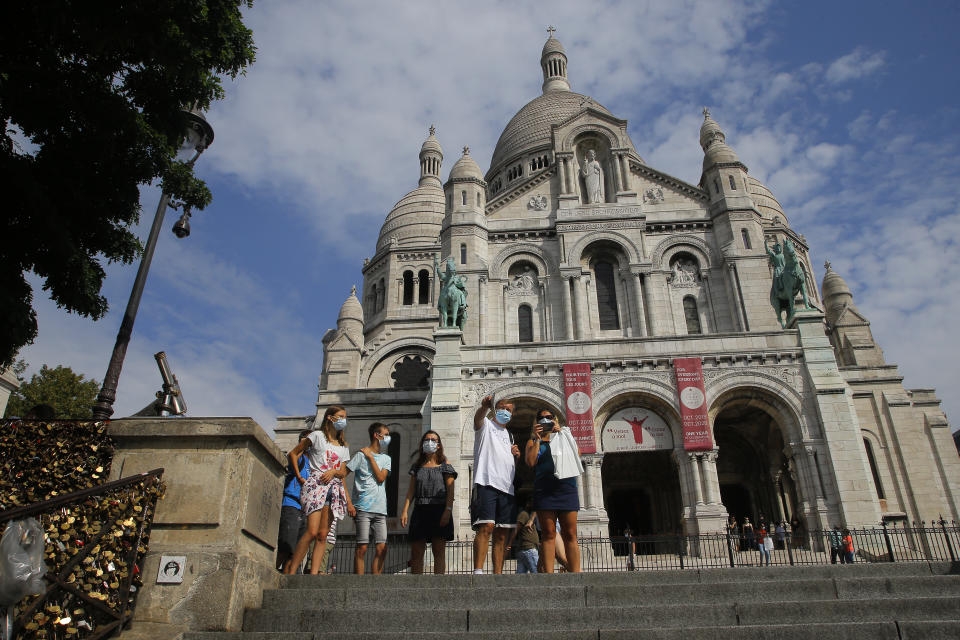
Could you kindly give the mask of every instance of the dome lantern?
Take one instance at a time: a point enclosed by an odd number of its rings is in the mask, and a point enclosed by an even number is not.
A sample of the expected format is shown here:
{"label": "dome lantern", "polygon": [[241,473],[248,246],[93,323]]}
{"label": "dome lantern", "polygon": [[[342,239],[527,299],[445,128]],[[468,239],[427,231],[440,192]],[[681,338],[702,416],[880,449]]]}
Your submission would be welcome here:
{"label": "dome lantern", "polygon": [[443,154],[442,149],[435,135],[436,129],[432,124],[429,129],[429,136],[423,144],[419,155],[420,163],[420,176],[419,185],[422,186],[428,183],[440,186],[440,169],[442,164]]}
{"label": "dome lantern", "polygon": [[567,57],[561,43],[552,36],[556,29],[552,26],[547,28],[548,38],[543,48],[540,62],[544,80],[542,89],[544,94],[551,91],[570,91],[570,86],[567,77]]}

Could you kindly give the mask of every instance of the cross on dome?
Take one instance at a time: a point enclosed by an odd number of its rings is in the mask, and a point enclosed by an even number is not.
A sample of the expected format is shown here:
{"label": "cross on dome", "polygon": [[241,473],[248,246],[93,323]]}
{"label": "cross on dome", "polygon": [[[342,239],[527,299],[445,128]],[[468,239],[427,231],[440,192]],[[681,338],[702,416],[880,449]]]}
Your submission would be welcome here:
{"label": "cross on dome", "polygon": [[429,128],[429,135],[434,135],[436,131],[435,127],[432,123],[431,126]]}
{"label": "cross on dome", "polygon": [[546,30],[547,30],[549,38],[553,38],[553,33],[556,32],[556,28],[551,25],[549,25]]}
{"label": "cross on dome", "polygon": [[710,117],[710,111],[708,107],[704,106],[702,111],[702,115],[703,113],[705,119]]}
{"label": "cross on dome", "polygon": [[832,266],[830,261],[825,261],[824,266],[825,270],[830,270]]}
{"label": "cross on dome", "polygon": [[463,149],[463,155],[466,156],[470,154],[470,151],[469,146],[464,146]]}

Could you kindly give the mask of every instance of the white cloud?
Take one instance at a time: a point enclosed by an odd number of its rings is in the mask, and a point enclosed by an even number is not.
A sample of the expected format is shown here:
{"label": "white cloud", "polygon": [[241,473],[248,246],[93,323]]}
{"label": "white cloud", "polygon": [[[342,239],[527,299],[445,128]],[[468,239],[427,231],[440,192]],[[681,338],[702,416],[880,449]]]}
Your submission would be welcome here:
{"label": "white cloud", "polygon": [[836,84],[859,79],[874,74],[884,67],[885,61],[885,52],[881,51],[872,52],[859,46],[853,51],[833,61],[827,68],[825,76],[829,82]]}

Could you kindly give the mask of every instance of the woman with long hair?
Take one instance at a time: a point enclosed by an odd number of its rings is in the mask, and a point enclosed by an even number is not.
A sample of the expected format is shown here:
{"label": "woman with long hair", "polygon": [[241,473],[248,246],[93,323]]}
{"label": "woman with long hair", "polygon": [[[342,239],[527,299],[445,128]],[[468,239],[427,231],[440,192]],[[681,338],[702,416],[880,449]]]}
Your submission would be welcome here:
{"label": "woman with long hair", "polygon": [[[344,436],[346,425],[346,411],[342,406],[331,405],[325,412],[320,424],[294,447],[288,455],[294,471],[302,485],[300,498],[303,514],[307,519],[307,531],[299,540],[285,572],[291,575],[305,558],[312,540],[314,546],[310,574],[319,574],[328,534],[334,519],[341,520],[348,511],[352,517],[357,513],[350,501],[343,482],[347,472],[346,463],[349,459],[349,451]],[[298,465],[299,456],[305,453],[309,462],[309,478],[303,478]]]}
{"label": "woman with long hair", "polygon": [[553,573],[558,523],[560,536],[567,555],[566,568],[571,572],[580,572],[580,554],[577,539],[577,516],[579,509],[579,501],[576,477],[559,479],[554,475],[555,467],[550,447],[551,441],[562,429],[549,409],[542,409],[537,412],[531,437],[526,446],[525,461],[535,471],[533,501],[542,530],[542,557],[544,573]]}
{"label": "woman with long hair", "polygon": [[414,511],[409,520],[409,539],[411,543],[411,555],[410,562],[412,573],[422,575],[426,542],[431,541],[435,574],[445,574],[445,544],[453,539],[452,507],[455,495],[454,486],[457,473],[447,461],[439,434],[429,429],[421,438],[418,458],[410,471],[410,483],[401,514],[401,526],[406,527],[408,523],[408,509],[414,504]]}

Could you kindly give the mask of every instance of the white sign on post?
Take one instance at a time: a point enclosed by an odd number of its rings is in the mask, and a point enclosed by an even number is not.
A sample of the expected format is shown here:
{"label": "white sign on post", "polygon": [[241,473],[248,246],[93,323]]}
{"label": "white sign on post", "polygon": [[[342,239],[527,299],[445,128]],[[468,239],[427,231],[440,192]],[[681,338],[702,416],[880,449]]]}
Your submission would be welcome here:
{"label": "white sign on post", "polygon": [[669,450],[673,449],[673,439],[671,430],[664,420],[657,414],[645,408],[627,408],[617,412],[608,419],[602,431],[601,440],[603,452],[627,452]]}

